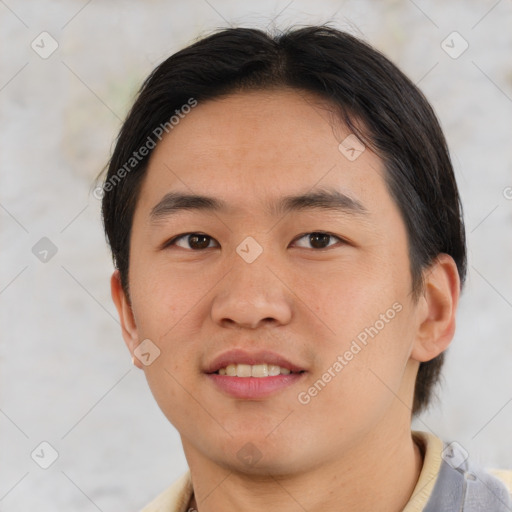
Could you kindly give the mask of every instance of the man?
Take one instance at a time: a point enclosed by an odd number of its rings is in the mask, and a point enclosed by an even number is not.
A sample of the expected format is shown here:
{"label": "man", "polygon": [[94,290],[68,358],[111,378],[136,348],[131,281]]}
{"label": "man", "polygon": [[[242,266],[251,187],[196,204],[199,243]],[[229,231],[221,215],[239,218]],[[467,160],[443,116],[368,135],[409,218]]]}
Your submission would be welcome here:
{"label": "man", "polygon": [[461,445],[444,442],[430,432],[411,432],[411,419],[428,406],[455,328],[455,315],[466,268],[466,248],[460,201],[444,137],[431,107],[415,86],[386,58],[353,36],[325,27],[307,27],[274,37],[252,29],[228,29],[203,39],[165,60],[146,81],[121,130],[104,184],[103,220],[116,268],[111,280],[112,295],[121,319],[123,336],[137,366],[143,369],[159,407],[179,432],[190,470],[144,511],[302,510],[313,511],[512,511],[512,503],[504,483],[474,465]]}

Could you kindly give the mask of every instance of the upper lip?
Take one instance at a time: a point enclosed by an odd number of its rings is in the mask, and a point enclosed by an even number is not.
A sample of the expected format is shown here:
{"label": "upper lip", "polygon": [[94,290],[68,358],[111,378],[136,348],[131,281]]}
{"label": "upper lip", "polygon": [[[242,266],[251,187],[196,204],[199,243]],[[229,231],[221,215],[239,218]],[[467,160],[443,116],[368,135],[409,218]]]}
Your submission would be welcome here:
{"label": "upper lip", "polygon": [[286,368],[293,372],[305,371],[305,369],[291,362],[282,356],[274,352],[266,350],[249,351],[241,349],[232,349],[221,354],[213,359],[205,368],[205,373],[215,373],[220,369],[226,367],[231,364],[247,364],[251,365],[262,364],[271,364]]}

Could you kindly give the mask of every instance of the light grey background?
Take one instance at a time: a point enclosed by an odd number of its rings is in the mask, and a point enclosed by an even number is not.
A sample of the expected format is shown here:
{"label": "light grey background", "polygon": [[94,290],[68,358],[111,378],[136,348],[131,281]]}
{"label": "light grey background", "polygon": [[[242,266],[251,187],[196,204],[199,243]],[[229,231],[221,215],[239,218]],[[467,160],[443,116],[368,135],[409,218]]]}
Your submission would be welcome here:
{"label": "light grey background", "polygon": [[[449,351],[440,403],[413,425],[462,444],[476,461],[488,467],[512,467],[512,279],[512,175],[511,171],[512,111],[512,5],[510,0],[424,1],[344,1],[339,0],[238,2],[225,0],[155,1],[43,1],[0,0],[0,331],[0,511],[8,512],[33,510],[114,511],[139,509],[187,469],[178,434],[159,411],[140,371],[134,368],[123,342],[108,287],[112,266],[101,228],[98,200],[91,195],[94,178],[108,159],[115,136],[141,82],[157,63],[201,34],[230,24],[260,27],[329,22],[364,38],[391,58],[424,91],[438,113],[450,146],[465,209],[469,251],[469,277],[458,315],[458,331]],[[49,469],[41,469],[30,455],[45,440],[57,450],[59,457]],[[455,30],[470,44],[467,50],[455,60],[440,45]],[[42,237],[49,237],[58,252],[44,264],[31,251]],[[46,30],[60,46],[45,60],[31,48],[32,40],[47,52],[51,42],[38,36]],[[49,461],[50,449],[37,449],[33,457],[40,462]],[[464,42],[450,37],[448,44],[460,51]]]}

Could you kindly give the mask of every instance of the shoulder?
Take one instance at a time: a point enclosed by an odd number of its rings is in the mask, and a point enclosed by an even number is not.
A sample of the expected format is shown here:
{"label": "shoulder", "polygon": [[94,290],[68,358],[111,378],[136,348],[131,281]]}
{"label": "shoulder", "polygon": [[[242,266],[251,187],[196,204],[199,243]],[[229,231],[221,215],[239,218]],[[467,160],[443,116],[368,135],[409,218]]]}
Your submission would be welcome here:
{"label": "shoulder", "polygon": [[512,512],[512,470],[485,469],[473,461],[467,452],[458,442],[447,442],[430,433],[418,431],[413,431],[413,436],[423,444],[424,452],[424,463],[417,486],[415,490],[410,511],[437,512],[441,510],[472,512],[487,510],[495,512]]}
{"label": "shoulder", "polygon": [[504,483],[507,488],[510,495],[512,496],[512,470],[494,469],[488,469],[488,472],[496,477],[503,483]]}
{"label": "shoulder", "polygon": [[189,501],[192,494],[192,484],[189,470],[181,476],[181,477],[156,497],[153,501],[143,508],[141,512],[186,512]]}
{"label": "shoulder", "polygon": [[433,512],[444,509],[442,507],[449,504],[446,510],[460,510],[466,512],[475,512],[485,510],[496,512],[504,512],[512,510],[512,497],[511,488],[498,475],[505,477],[511,473],[506,470],[497,474],[483,468],[471,460],[464,448],[456,442],[444,443],[444,448],[442,456],[443,461],[431,497],[424,512]]}

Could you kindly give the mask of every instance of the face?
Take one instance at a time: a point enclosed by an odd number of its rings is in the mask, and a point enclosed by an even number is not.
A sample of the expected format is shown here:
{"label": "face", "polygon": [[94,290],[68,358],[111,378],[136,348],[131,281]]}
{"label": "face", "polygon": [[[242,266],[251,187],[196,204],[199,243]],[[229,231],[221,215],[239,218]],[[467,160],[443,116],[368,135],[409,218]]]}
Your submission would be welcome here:
{"label": "face", "polygon": [[[240,93],[198,105],[156,146],[137,203],[131,236],[129,285],[132,306],[123,322],[125,338],[132,351],[146,339],[142,367],[160,408],[181,435],[187,457],[202,457],[222,466],[247,470],[253,455],[253,472],[305,470],[338,458],[373,431],[410,422],[410,408],[417,362],[411,357],[419,322],[420,306],[412,300],[407,238],[404,222],[385,185],[383,163],[368,147],[362,152],[350,150],[352,138],[340,147],[350,132],[334,124],[328,106],[306,93],[288,90]],[[180,196],[205,196],[200,199]]]}

